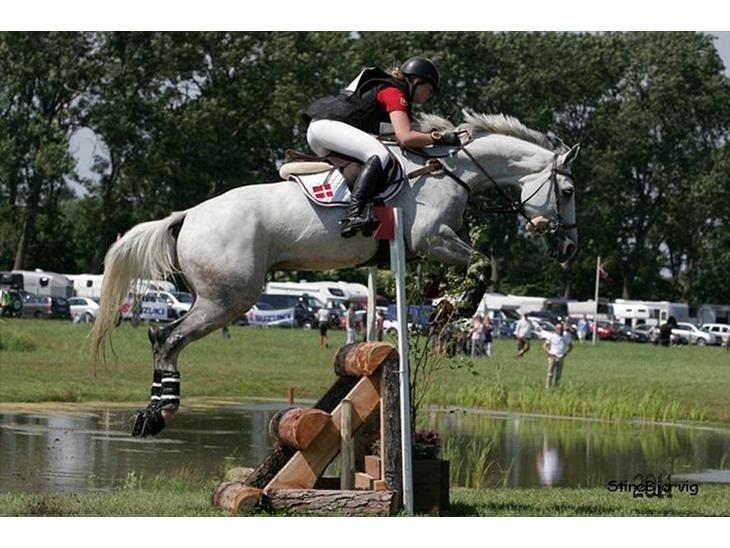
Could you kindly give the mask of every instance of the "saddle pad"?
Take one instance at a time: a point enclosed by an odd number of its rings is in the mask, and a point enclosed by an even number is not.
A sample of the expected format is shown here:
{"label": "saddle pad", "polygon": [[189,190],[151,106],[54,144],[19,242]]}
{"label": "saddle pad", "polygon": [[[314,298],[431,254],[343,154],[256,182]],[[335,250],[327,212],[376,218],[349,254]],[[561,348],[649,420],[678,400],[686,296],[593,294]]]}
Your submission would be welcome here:
{"label": "saddle pad", "polygon": [[[291,175],[288,179],[297,182],[300,189],[313,203],[326,207],[347,207],[350,197],[350,191],[344,178],[339,169],[334,168],[325,172],[303,175]],[[394,180],[385,190],[373,197],[373,200],[386,202],[394,198],[402,188],[405,180],[402,167],[399,163],[396,169]]]}

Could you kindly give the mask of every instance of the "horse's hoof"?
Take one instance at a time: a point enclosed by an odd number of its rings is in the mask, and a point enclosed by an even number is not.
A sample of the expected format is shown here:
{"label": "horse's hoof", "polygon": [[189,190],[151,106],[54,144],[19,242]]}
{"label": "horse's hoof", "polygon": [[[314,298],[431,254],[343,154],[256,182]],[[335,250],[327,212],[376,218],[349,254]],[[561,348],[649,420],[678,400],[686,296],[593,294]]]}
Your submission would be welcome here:
{"label": "horse's hoof", "polygon": [[166,424],[165,420],[160,410],[143,409],[136,413],[134,425],[132,431],[132,437],[141,437],[154,436],[163,430]]}

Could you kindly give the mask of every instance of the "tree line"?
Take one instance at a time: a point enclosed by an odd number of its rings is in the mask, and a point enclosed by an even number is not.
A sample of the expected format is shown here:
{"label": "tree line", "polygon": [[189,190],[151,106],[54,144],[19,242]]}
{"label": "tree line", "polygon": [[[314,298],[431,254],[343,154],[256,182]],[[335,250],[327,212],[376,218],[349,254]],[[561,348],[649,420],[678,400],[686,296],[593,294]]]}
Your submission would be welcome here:
{"label": "tree line", "polygon": [[[603,296],[729,303],[730,239],[727,222],[730,218],[730,86],[711,36],[698,33],[651,33],[289,32],[261,33],[0,32],[0,269],[40,268],[63,272],[101,272],[106,248],[134,224],[167,215],[239,186],[275,181],[286,148],[307,149],[302,111],[313,99],[341,90],[365,65],[389,66],[414,53],[429,56],[442,68],[442,92],[429,103],[428,110],[459,123],[462,109],[513,115],[532,128],[557,135],[567,143],[582,143],[581,155],[575,165],[580,252],[566,269],[547,260],[541,240],[525,234],[517,217],[480,213],[479,202],[471,204],[467,217],[469,233],[484,257],[477,265],[489,267],[489,285],[496,291],[592,299],[596,255],[602,256],[611,279],[605,282]],[[70,141],[82,129],[90,130],[99,141],[92,168],[96,178],[79,178]],[[427,278],[441,267],[424,264],[418,272]],[[74,192],[71,180],[81,182],[84,192]]]}

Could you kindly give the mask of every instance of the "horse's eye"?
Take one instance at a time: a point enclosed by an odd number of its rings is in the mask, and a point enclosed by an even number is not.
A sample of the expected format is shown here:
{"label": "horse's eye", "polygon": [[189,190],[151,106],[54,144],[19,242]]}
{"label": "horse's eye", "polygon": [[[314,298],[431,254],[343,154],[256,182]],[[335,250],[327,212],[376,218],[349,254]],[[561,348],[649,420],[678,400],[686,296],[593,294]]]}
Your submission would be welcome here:
{"label": "horse's eye", "polygon": [[573,188],[566,188],[561,191],[561,192],[564,198],[570,198],[573,194],[574,191]]}

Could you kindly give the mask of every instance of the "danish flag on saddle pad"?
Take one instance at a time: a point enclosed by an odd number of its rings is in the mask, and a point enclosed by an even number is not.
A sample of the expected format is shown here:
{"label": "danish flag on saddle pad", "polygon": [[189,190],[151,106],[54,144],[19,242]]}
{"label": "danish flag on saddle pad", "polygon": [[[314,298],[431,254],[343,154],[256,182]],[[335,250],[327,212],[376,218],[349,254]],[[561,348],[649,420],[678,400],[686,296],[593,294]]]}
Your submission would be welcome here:
{"label": "danish flag on saddle pad", "polygon": [[312,192],[315,198],[319,200],[323,200],[334,197],[334,192],[332,187],[328,182],[322,183],[324,184],[312,186]]}
{"label": "danish flag on saddle pad", "polygon": [[[289,176],[289,180],[295,181],[308,199],[317,204],[326,207],[347,207],[350,197],[350,193],[345,180],[340,171],[334,168],[327,171],[303,175],[295,174]],[[396,196],[403,186],[406,179],[403,173],[403,166],[399,164],[394,182],[375,197],[382,202],[386,202]]]}

